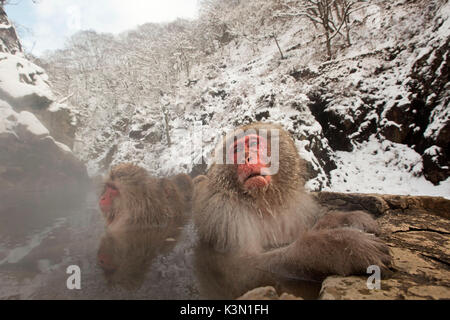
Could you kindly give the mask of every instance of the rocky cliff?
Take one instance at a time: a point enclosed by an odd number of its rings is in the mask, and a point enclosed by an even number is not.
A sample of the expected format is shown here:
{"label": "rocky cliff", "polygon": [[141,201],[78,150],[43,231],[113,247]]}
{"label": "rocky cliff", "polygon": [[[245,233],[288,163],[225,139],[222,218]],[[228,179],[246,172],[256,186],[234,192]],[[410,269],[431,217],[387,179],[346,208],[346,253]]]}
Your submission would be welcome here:
{"label": "rocky cliff", "polygon": [[0,7],[0,186],[1,209],[13,205],[17,198],[9,195],[16,194],[38,198],[46,193],[76,190],[87,182],[87,176],[86,169],[83,163],[75,157],[71,150],[74,141],[75,125],[75,119],[71,114],[67,106],[57,103],[50,86],[45,71],[26,59],[14,28],[10,23],[4,10]]}

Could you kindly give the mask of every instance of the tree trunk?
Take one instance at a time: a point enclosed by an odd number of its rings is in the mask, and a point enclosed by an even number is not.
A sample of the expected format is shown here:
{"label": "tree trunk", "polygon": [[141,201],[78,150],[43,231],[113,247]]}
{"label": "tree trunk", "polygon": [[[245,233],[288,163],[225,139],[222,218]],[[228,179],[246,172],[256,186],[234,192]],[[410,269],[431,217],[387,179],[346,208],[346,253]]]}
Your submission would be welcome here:
{"label": "tree trunk", "polygon": [[169,147],[171,146],[170,131],[169,125],[169,121],[168,117],[167,110],[164,106],[162,109],[164,117],[165,123],[165,127],[167,142]]}
{"label": "tree trunk", "polygon": [[351,46],[350,29],[350,23],[349,25],[350,21],[349,16],[345,17],[346,21],[345,19],[346,32],[347,38],[347,42],[348,46]]}
{"label": "tree trunk", "polygon": [[279,45],[278,41],[276,37],[276,35],[272,35],[273,39],[274,39],[277,46],[282,60],[285,59],[282,51]]}
{"label": "tree trunk", "polygon": [[167,114],[164,114],[166,126],[166,133],[168,145],[170,148],[171,144],[170,133],[169,129],[169,125],[168,118]]}
{"label": "tree trunk", "polygon": [[327,60],[331,60],[331,48],[330,27],[329,25],[330,21],[330,10],[329,3],[330,2],[326,1],[323,5],[323,8],[318,12],[321,12],[322,18],[321,17],[323,28],[324,26],[326,40],[327,54]]}
{"label": "tree trunk", "polygon": [[328,56],[327,60],[331,60],[332,56],[331,45],[331,41],[329,31],[327,27],[325,33],[326,39],[327,55]]}

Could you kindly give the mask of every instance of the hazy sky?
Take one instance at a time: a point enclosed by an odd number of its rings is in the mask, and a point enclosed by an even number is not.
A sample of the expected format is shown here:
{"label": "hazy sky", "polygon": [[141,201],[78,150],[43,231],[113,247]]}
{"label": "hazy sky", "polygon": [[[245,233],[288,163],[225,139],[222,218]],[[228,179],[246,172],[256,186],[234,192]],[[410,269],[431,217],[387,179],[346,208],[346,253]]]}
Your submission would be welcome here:
{"label": "hazy sky", "polygon": [[62,47],[67,37],[79,30],[91,29],[101,32],[107,32],[118,33],[147,22],[164,22],[173,20],[178,17],[195,18],[197,11],[197,0],[39,0],[35,3],[31,0],[14,0],[4,8],[12,21],[17,24],[22,43],[26,49],[35,54],[40,54],[46,50],[52,50]]}

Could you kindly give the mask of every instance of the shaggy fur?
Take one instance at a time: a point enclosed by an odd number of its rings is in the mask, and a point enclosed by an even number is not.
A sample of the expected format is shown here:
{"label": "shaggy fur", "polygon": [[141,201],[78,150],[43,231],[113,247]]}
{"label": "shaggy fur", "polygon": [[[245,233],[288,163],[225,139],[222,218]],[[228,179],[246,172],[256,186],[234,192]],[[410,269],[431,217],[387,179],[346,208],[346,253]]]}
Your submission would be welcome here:
{"label": "shaggy fur", "polygon": [[190,210],[193,187],[191,178],[185,174],[181,174],[174,177],[161,179],[149,176],[146,170],[136,165],[126,163],[117,165],[111,169],[108,179],[105,183],[105,187],[112,185],[119,190],[120,194],[118,198],[114,200],[111,210],[104,215],[109,230],[121,229],[125,226],[150,226],[148,225],[161,226],[166,224],[169,220],[182,215]]}
{"label": "shaggy fur", "polygon": [[[272,176],[272,181],[268,187],[250,192],[241,185],[237,178],[237,165],[213,163],[206,176],[200,176],[193,180],[195,187],[193,205],[194,216],[201,241],[229,260],[239,259],[239,263],[233,262],[234,266],[247,265],[252,269],[287,272],[301,278],[319,279],[331,274],[347,275],[357,273],[365,273],[368,266],[375,264],[384,269],[391,261],[388,248],[383,242],[369,232],[378,231],[376,223],[368,214],[361,212],[331,212],[324,215],[324,211],[303,188],[304,182],[305,162],[299,156],[294,143],[287,132],[277,125],[268,123],[255,123],[239,128],[243,130],[253,129],[257,131],[261,129],[279,130],[280,164],[278,173]],[[224,137],[223,145],[233,136]]]}

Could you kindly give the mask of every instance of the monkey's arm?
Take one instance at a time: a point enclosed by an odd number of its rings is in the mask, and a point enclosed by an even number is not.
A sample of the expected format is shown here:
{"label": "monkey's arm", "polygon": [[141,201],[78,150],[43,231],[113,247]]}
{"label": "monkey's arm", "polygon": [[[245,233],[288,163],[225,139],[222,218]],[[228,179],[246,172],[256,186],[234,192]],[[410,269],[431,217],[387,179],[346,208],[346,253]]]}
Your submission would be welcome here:
{"label": "monkey's arm", "polygon": [[322,279],[329,275],[336,274],[345,276],[352,274],[365,274],[369,265],[377,265],[383,270],[387,270],[391,260],[388,247],[378,238],[372,235],[354,229],[346,228],[334,229],[313,230],[309,231],[303,235],[295,242],[285,247],[269,251],[253,258],[257,265],[255,267],[274,272],[287,272],[301,278],[316,279]]}
{"label": "monkey's arm", "polygon": [[368,233],[380,234],[380,230],[377,222],[373,219],[371,215],[363,211],[353,211],[349,212],[339,211],[331,211],[325,215],[318,220],[312,229],[318,230],[327,229],[334,229],[338,228],[347,227],[355,228]]}

